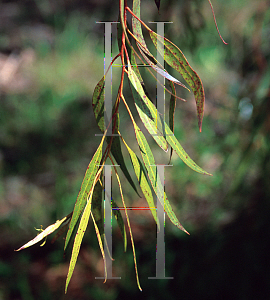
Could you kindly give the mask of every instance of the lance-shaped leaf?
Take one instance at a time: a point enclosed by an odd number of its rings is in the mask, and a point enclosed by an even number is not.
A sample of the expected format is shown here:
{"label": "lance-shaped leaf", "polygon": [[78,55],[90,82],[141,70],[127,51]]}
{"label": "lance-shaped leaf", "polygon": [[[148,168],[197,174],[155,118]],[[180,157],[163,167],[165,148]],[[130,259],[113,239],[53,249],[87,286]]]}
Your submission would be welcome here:
{"label": "lance-shaped leaf", "polygon": [[170,129],[168,125],[165,122],[165,131],[167,136],[166,137],[168,142],[173,149],[178,155],[182,161],[192,169],[197,172],[205,175],[209,175],[211,176],[213,175],[209,173],[204,170],[195,163],[188,155],[179,142],[176,138],[173,133]]}
{"label": "lance-shaped leaf", "polygon": [[170,97],[169,114],[169,126],[172,132],[174,133],[174,120],[176,104],[176,92],[175,87],[173,83],[174,82],[169,81],[169,85],[172,91],[171,98]]}
{"label": "lance-shaped leaf", "polygon": [[102,184],[101,184],[103,180],[102,174],[101,172],[101,177],[100,179],[95,185],[92,198],[92,205],[91,209],[93,216],[101,234],[105,233],[104,232],[104,220],[102,216],[102,211],[103,193],[103,189]]}
{"label": "lance-shaped leaf", "polygon": [[[103,235],[104,233],[104,220],[102,212],[103,194],[104,187],[103,186],[103,177],[101,176],[100,180],[96,183],[93,194],[92,199],[92,206],[91,211],[92,209],[93,216],[98,227],[100,234]],[[116,203],[113,199],[111,199],[112,203],[113,213],[119,227],[124,243],[124,251],[126,251],[127,243],[126,231],[123,219],[120,210],[117,210],[118,207]]]}
{"label": "lance-shaped leaf", "polygon": [[136,257],[135,248],[132,232],[129,219],[127,212],[127,210],[124,199],[122,191],[121,183],[118,175],[116,169],[115,171],[116,177],[118,182],[120,191],[121,197],[125,212],[127,222],[129,230],[131,240],[133,255],[134,259],[134,263],[135,267],[136,277],[138,288],[142,291],[139,281],[139,279],[137,267]]}
{"label": "lance-shaped leaf", "polygon": [[[87,197],[87,202],[83,212],[82,215],[76,235],[74,241],[70,263],[67,277],[65,289],[65,294],[67,291],[67,289],[74,270],[77,260],[82,241],[85,231],[87,227],[91,211],[92,199],[94,187],[99,178],[102,169],[100,169],[95,175],[91,189],[88,194]],[[98,238],[100,247],[101,247],[102,254],[104,254],[104,249],[103,251],[102,243],[100,244],[100,234],[99,234],[97,225],[94,223]]]}
{"label": "lance-shaped leaf", "polygon": [[164,191],[164,187],[161,182],[160,178],[153,166],[155,165],[155,162],[154,157],[147,141],[145,137],[135,122],[133,124],[135,130],[135,134],[144,163],[144,165],[146,169],[153,189],[159,200],[160,202],[164,194],[164,209],[172,223],[185,232],[188,233],[181,224],[173,211],[166,194]]}
{"label": "lance-shaped leaf", "polygon": [[172,76],[165,70],[164,70],[159,67],[156,59],[151,53],[148,49],[143,36],[142,30],[141,23],[144,24],[144,27],[151,31],[149,27],[145,25],[142,21],[139,21],[140,17],[140,4],[141,6],[140,0],[134,0],[133,3],[133,14],[136,16],[132,16],[132,23],[133,33],[139,50],[146,61],[156,72],[165,78],[178,84],[182,86],[187,89],[187,87],[178,80]]}
{"label": "lance-shaped leaf", "polygon": [[103,76],[96,86],[94,90],[92,100],[92,104],[93,110],[97,124],[102,133],[103,131],[104,133],[104,103],[105,83],[105,76]]}
{"label": "lance-shaped leaf", "polygon": [[[150,36],[155,46],[159,51],[158,43],[164,43],[164,60],[172,67],[179,72],[191,88],[194,94],[197,108],[197,114],[199,129],[201,132],[204,111],[204,107],[205,99],[204,89],[200,78],[196,72],[192,69],[181,50],[177,46],[167,39],[158,35],[151,30],[149,30]],[[160,54],[163,55],[163,53]]]}
{"label": "lance-shaped leaf", "polygon": [[[174,120],[176,104],[176,92],[175,87],[173,83],[174,82],[169,81],[169,85],[171,89],[172,93],[170,98],[169,113],[169,126],[172,132],[174,133]],[[169,163],[170,163],[173,151],[173,148],[171,148]]]}
{"label": "lance-shaped leaf", "polygon": [[33,239],[15,251],[19,251],[31,246],[41,241],[42,240],[50,234],[56,230],[60,227],[62,223],[66,221],[68,217],[67,216],[62,219],[63,220],[58,220],[53,224],[49,226],[44,230],[39,230],[42,232],[39,234]]}
{"label": "lance-shaped leaf", "polygon": [[[174,136],[172,131],[170,129],[166,122],[164,122],[165,128],[165,133],[166,139],[167,141],[170,145],[176,152],[183,161],[186,164],[192,169],[197,172],[200,173],[210,175],[212,175],[205,171],[196,164],[188,155]],[[150,114],[151,116],[155,116],[158,115],[157,109],[151,101],[147,101],[147,97],[141,93],[142,96],[139,98],[137,98],[138,101],[135,106],[139,108],[138,113],[139,111],[139,114],[145,111],[145,115]],[[137,79],[136,84],[138,84],[138,80]],[[134,77],[134,71],[133,73],[133,79]],[[139,100],[143,100],[144,101],[139,101]]]}
{"label": "lance-shaped leaf", "polygon": [[160,116],[156,109],[155,110],[151,109],[153,107],[148,104],[151,102],[145,94],[144,90],[139,80],[129,64],[128,71],[128,78],[132,84],[133,88],[131,87],[132,92],[136,107],[139,115],[144,125],[148,131],[152,136],[157,143],[164,151],[168,151],[168,145],[164,137],[164,133],[162,121]]}
{"label": "lance-shaped leaf", "polygon": [[[149,55],[145,53],[144,49],[137,43],[138,45],[139,50],[142,55],[150,67],[156,71],[159,74],[165,78],[170,81],[172,81],[177,84],[183,87],[189,91],[190,91],[184,84],[177,79],[171,75],[165,70],[160,68],[158,65],[159,64],[155,64]],[[159,84],[161,84],[160,82]]]}
{"label": "lance-shaped leaf", "polygon": [[143,80],[139,71],[139,69],[136,62],[134,51],[132,49],[131,54],[131,59],[130,57],[131,66],[133,67],[133,71],[134,71],[141,84],[144,85]]}
{"label": "lance-shaped leaf", "polygon": [[99,168],[100,163],[102,156],[102,147],[104,139],[104,136],[91,161],[90,162],[85,174],[79,193],[77,198],[70,223],[65,242],[64,250],[65,250],[68,244],[72,234],[75,226],[86,204],[89,194],[94,182],[95,177]]}
{"label": "lance-shaped leaf", "polygon": [[[94,113],[98,126],[102,133],[104,133],[104,89],[105,86],[104,75],[100,81],[99,81],[94,90],[92,101],[92,104]],[[138,193],[137,189],[127,168],[124,160],[121,148],[120,138],[117,136],[113,137],[109,136],[105,138],[108,144],[109,143],[111,138],[113,138],[113,140],[111,146],[111,152],[113,155],[117,163],[120,167],[125,176],[130,184],[138,195],[140,196]],[[115,114],[116,121],[116,125],[115,132],[117,132],[119,124],[119,113]],[[113,111],[115,112],[115,107],[114,105]]]}
{"label": "lance-shaped leaf", "polygon": [[135,184],[126,166],[122,152],[120,140],[120,137],[118,136],[114,136],[113,139],[111,146],[111,152],[113,155],[117,163],[120,167],[126,178],[130,184],[133,188],[136,193],[137,193],[139,197],[141,197],[138,192]]}
{"label": "lance-shaped leaf", "polygon": [[136,36],[137,44],[141,47],[143,48],[145,52],[155,60],[155,59],[152,55],[148,49],[143,36],[141,25],[140,21],[137,19],[141,19],[140,18],[140,9],[141,5],[140,0],[133,0],[133,13],[139,18],[132,17],[132,27],[135,38]]}
{"label": "lance-shaped leaf", "polygon": [[[211,174],[207,172],[197,165],[189,156],[180,144],[178,140],[176,138],[173,133],[170,129],[166,122],[164,122],[165,128],[165,132],[166,140],[175,151],[185,164],[189,166],[190,168],[199,173],[207,175],[211,175]],[[150,110],[153,111],[154,116],[157,112],[157,110],[153,103],[149,101],[148,103],[147,103]],[[146,98],[140,98],[143,100]]]}
{"label": "lance-shaped leaf", "polygon": [[113,213],[120,229],[120,231],[124,241],[124,250],[126,253],[127,245],[127,239],[125,226],[122,215],[120,211],[118,206],[114,200],[115,199],[111,199],[112,203]]}
{"label": "lance-shaped leaf", "polygon": [[151,188],[147,179],[147,175],[141,162],[137,155],[133,152],[126,143],[123,138],[123,141],[130,155],[134,170],[142,191],[149,206],[150,209],[151,207],[151,212],[158,227],[159,229],[159,221],[157,218],[157,214],[156,209],[153,198]]}

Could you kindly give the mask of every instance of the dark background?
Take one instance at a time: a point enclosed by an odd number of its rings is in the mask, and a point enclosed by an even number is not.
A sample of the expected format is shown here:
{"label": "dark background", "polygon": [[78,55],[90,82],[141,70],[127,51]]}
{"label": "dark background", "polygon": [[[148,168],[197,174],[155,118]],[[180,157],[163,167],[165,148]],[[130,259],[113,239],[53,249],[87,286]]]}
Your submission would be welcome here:
{"label": "dark background", "polygon": [[[46,227],[72,211],[86,168],[101,139],[94,134],[99,133],[92,114],[91,99],[93,90],[103,73],[104,26],[95,21],[117,21],[118,1],[70,1],[22,0],[18,1],[1,1],[0,6],[0,274],[0,300],[65,299],[235,299],[268,299],[270,295],[270,261],[269,257],[270,233],[270,193],[269,189],[270,163],[270,91],[269,87],[270,77],[270,3],[266,0],[213,0],[219,29],[228,45],[224,45],[218,36],[208,1],[161,0],[160,16],[153,0],[142,1],[142,17],[144,21],[174,21],[165,27],[166,36],[180,48],[203,81],[206,94],[206,103],[202,134],[198,130],[193,96],[178,88],[178,94],[187,99],[187,103],[177,102],[175,134],[192,159],[214,176],[212,177],[199,175],[191,170],[173,154],[173,167],[166,169],[166,191],[176,214],[185,228],[190,232],[189,236],[175,228],[166,219],[166,274],[174,280],[149,280],[155,273],[155,256],[156,228],[149,212],[129,212],[135,243],[140,281],[143,291],[137,289],[131,246],[129,242],[126,254],[119,232],[114,223],[113,240],[113,273],[123,279],[103,283],[94,277],[103,275],[103,263],[92,222],[84,238],[78,261],[66,297],[64,289],[71,249],[63,259],[63,237],[52,244],[50,235],[44,247],[36,245],[20,252],[13,252],[36,235],[35,228]],[[129,144],[136,149],[132,127],[123,109],[120,127]],[[138,198],[122,177],[124,196],[130,205],[145,206],[145,201]],[[159,163],[167,164],[169,157],[153,144],[154,153]],[[155,95],[155,82],[145,72],[145,80],[151,96]],[[117,184],[114,180],[113,196],[120,201]],[[113,81],[116,90],[120,81],[115,70]],[[117,44],[113,33],[113,54],[117,55]],[[176,78],[180,76],[170,70]],[[124,152],[128,161],[128,153]]]}

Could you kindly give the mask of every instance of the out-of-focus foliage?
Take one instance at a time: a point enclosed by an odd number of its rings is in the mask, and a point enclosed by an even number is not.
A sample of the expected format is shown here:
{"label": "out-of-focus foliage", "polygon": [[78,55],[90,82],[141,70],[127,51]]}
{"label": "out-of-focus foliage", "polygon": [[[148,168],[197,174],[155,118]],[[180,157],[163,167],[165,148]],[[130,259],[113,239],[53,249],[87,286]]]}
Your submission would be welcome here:
{"label": "out-of-focus foliage", "polygon": [[[268,179],[270,175],[269,104],[270,10],[268,0],[224,1],[213,1],[219,28],[228,45],[224,46],[218,37],[207,1],[164,1],[160,4],[160,16],[153,1],[145,1],[141,17],[148,20],[169,20],[175,23],[166,25],[166,36],[181,48],[204,82],[206,97],[205,116],[201,134],[196,128],[194,102],[188,94],[182,94],[188,103],[177,102],[175,134],[196,162],[214,175],[210,178],[195,174],[172,156],[173,166],[166,171],[166,193],[172,197],[175,213],[192,236],[186,237],[170,226],[166,226],[166,274],[175,278],[170,281],[147,280],[155,274],[155,225],[149,212],[139,216],[137,212],[130,214],[137,253],[141,284],[145,288],[140,297],[167,299],[181,296],[185,299],[264,299],[269,293],[269,265],[268,261],[269,227],[269,188]],[[28,240],[32,239],[37,224],[50,224],[69,212],[67,206],[73,207],[85,169],[97,146],[94,135],[97,131],[90,105],[90,100],[94,86],[103,74],[103,27],[95,25],[95,21],[116,20],[117,14],[112,2],[106,1],[53,1],[3,1],[0,5],[0,93],[0,227],[0,299],[61,299],[69,262],[62,258],[63,241],[59,239],[52,246],[49,242],[43,247],[36,246],[23,253],[12,252]],[[113,271],[123,279],[104,285],[94,277],[103,275],[103,264],[94,230],[87,231],[70,289],[71,293],[64,299],[113,299],[138,297],[135,283],[124,278],[133,278],[132,255],[126,254],[126,262],[119,266],[116,261],[123,256],[120,233],[116,230],[113,245],[121,244],[115,248]],[[130,191],[130,198],[139,201],[134,191]]]}

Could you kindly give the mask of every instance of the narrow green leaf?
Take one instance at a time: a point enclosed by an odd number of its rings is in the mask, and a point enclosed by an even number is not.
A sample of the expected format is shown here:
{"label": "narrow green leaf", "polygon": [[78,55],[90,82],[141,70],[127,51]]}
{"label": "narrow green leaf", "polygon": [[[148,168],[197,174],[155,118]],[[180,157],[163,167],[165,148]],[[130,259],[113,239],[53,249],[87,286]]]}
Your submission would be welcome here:
{"label": "narrow green leaf", "polygon": [[[171,147],[175,150],[178,155],[183,161],[188,166],[195,171],[202,174],[211,175],[198,166],[188,155],[175,137],[173,133],[170,129],[166,122],[164,122],[165,128],[165,134],[167,142],[169,143]],[[157,110],[153,103],[150,101],[148,101],[147,105],[149,109],[152,113],[153,115],[157,115]],[[145,100],[145,97],[141,97],[142,100]]]}
{"label": "narrow green leaf", "polygon": [[98,126],[102,133],[103,131],[104,133],[104,105],[105,85],[105,76],[103,76],[96,86],[93,93],[92,102],[93,110],[96,120]]}
{"label": "narrow green leaf", "polygon": [[[101,132],[104,133],[104,83],[104,77],[102,77],[102,78],[96,86],[93,93],[92,102],[94,114],[99,128],[100,128]],[[130,184],[137,194],[140,196],[129,172],[126,166],[123,156],[121,148],[120,139],[118,136],[113,137],[108,136],[106,139],[107,143],[109,143],[111,138],[113,138],[113,140],[111,146],[111,152],[116,160],[117,164],[119,164],[122,171]],[[116,113],[116,132],[117,132],[119,124],[119,113]],[[115,111],[115,107],[114,106],[113,111]]]}
{"label": "narrow green leaf", "polygon": [[58,220],[53,224],[49,226],[44,230],[42,230],[44,229],[38,230],[42,232],[39,234],[33,239],[15,251],[19,251],[31,246],[39,242],[49,235],[50,234],[56,230],[61,226],[61,224],[67,220],[67,216],[62,219],[63,220]]}
{"label": "narrow green leaf", "polygon": [[[98,240],[98,241],[102,255],[104,263],[105,274],[105,278],[104,283],[106,282],[107,276],[107,271],[105,255],[104,248],[102,242],[101,235],[99,229],[97,225],[94,217],[92,212],[91,210],[91,215],[94,225]],[[105,234],[104,237],[105,239]]]}
{"label": "narrow green leaf", "polygon": [[112,198],[112,207],[116,209],[113,209],[113,213],[115,217],[117,222],[120,229],[120,231],[124,241],[124,250],[126,253],[127,245],[127,240],[126,231],[122,215],[119,209],[118,211],[118,207],[119,208],[115,201]]}
{"label": "narrow green leaf", "polygon": [[175,98],[176,92],[175,87],[173,83],[174,82],[169,81],[170,89],[171,87],[172,93],[170,98],[169,115],[169,126],[172,132],[174,133],[174,120],[176,104],[176,96]]}
{"label": "narrow green leaf", "polygon": [[[143,47],[144,51],[154,59],[154,58],[150,52],[149,51],[145,42],[143,35],[140,21],[133,16],[132,19],[132,27],[134,35],[139,43],[140,46]],[[133,0],[133,12],[140,20],[140,13],[141,1],[139,0]]]}
{"label": "narrow green leaf", "polygon": [[143,80],[139,71],[139,69],[136,62],[134,51],[132,49],[131,54],[131,59],[130,57],[131,66],[133,67],[133,71],[134,71],[141,84],[143,85]]}
{"label": "narrow green leaf", "polygon": [[[104,220],[102,212],[103,194],[104,187],[103,186],[103,179],[102,174],[100,180],[96,183],[93,194],[92,199],[92,206],[91,210],[93,214],[93,216],[98,227],[100,234],[103,235],[104,233]],[[113,209],[113,213],[119,227],[124,243],[124,251],[126,251],[127,243],[126,231],[125,228],[123,219],[120,211],[116,209],[119,208],[118,207],[116,203],[113,199],[111,199],[112,203],[112,208],[115,208],[115,209]]]}
{"label": "narrow green leaf", "polygon": [[92,205],[91,209],[93,216],[101,234],[105,233],[104,232],[104,220],[102,216],[102,212],[103,194],[103,189],[102,184],[103,180],[102,173],[101,174],[100,179],[95,185],[92,198]]}
{"label": "narrow green leaf", "polygon": [[[132,17],[132,23],[133,33],[135,37],[138,48],[144,58],[151,67],[158,73],[165,78],[178,84],[186,88],[186,86],[184,85],[178,80],[169,74],[167,71],[160,68],[156,59],[150,52],[147,47],[142,31],[141,23],[149,30],[151,29],[150,28],[133,16]],[[140,20],[140,9],[141,1],[139,0],[134,0],[133,3],[133,12]]]}
{"label": "narrow green leaf", "polygon": [[72,217],[67,234],[64,249],[65,251],[68,244],[72,234],[75,226],[86,204],[89,193],[93,185],[94,180],[98,170],[102,156],[102,147],[104,139],[105,138],[103,138],[91,161],[90,162],[85,174],[79,193],[77,198],[73,212]]}
{"label": "narrow green leaf", "polygon": [[142,289],[140,285],[138,273],[137,266],[136,258],[135,247],[132,232],[128,215],[122,191],[121,183],[118,175],[117,172],[115,172],[116,176],[119,186],[122,202],[125,209],[125,213],[129,230],[131,240],[133,255],[134,259],[134,263],[135,267],[136,277],[138,287],[142,292]]}
{"label": "narrow green leaf", "polygon": [[[76,264],[83,237],[88,224],[89,219],[91,211],[92,199],[94,187],[99,178],[102,169],[100,169],[95,175],[91,189],[87,195],[86,201],[87,201],[86,205],[83,212],[75,238],[69,267],[68,273],[66,281],[65,292],[66,293],[71,278]],[[95,224],[95,230],[97,226]]]}
{"label": "narrow green leaf", "polygon": [[145,94],[144,90],[140,82],[135,73],[129,63],[128,72],[128,77],[134,88],[131,87],[132,92],[136,107],[139,115],[143,123],[148,131],[152,136],[157,143],[164,151],[168,151],[168,145],[163,135],[164,135],[163,123],[159,114],[156,109],[151,109],[154,107],[149,103],[151,102]]}
{"label": "narrow green leaf", "polygon": [[177,46],[167,39],[158,35],[151,30],[149,30],[150,36],[156,48],[159,50],[158,43],[164,43],[164,60],[172,67],[179,72],[191,88],[194,94],[197,108],[197,114],[199,129],[201,132],[204,109],[205,97],[203,85],[200,78],[196,72],[192,69],[181,50]]}
{"label": "narrow green leaf", "polygon": [[[105,126],[104,121],[104,110],[105,90],[105,76],[103,76],[96,86],[93,93],[92,101],[92,105],[95,118],[98,126],[102,133],[104,133],[105,128],[103,127]],[[115,112],[115,106],[114,104],[113,111],[113,123],[115,118],[116,118],[116,130],[118,130],[119,124],[119,113],[114,114]]]}
{"label": "narrow green leaf", "polygon": [[113,155],[117,163],[124,174],[129,183],[137,194],[138,194],[139,197],[141,197],[138,192],[135,184],[126,166],[122,152],[120,140],[120,137],[118,136],[114,136],[113,139],[111,146],[111,152]]}
{"label": "narrow green leaf", "polygon": [[156,209],[153,209],[157,206],[155,206],[152,194],[151,188],[147,179],[147,175],[146,174],[143,166],[140,160],[136,154],[132,151],[123,139],[123,141],[130,155],[135,173],[139,182],[141,189],[150,208],[151,208],[151,212],[153,216],[156,223],[157,223],[158,227],[160,226],[157,218],[157,214]]}
{"label": "narrow green leaf", "polygon": [[173,134],[168,125],[165,122],[165,129],[167,137],[167,140],[170,145],[173,149],[178,155],[182,161],[192,169],[197,172],[205,175],[209,175],[211,176],[213,175],[209,173],[204,170],[195,163],[188,155],[179,142]]}
{"label": "narrow green leaf", "polygon": [[[103,235],[104,233],[104,218],[102,217],[102,213],[103,191],[104,190],[103,183],[103,179],[102,174],[100,180],[96,183],[93,194],[92,199],[92,206],[91,210],[93,214],[93,216],[98,227],[100,234]],[[121,234],[123,238],[124,244],[124,251],[126,251],[127,243],[126,231],[125,228],[123,219],[120,211],[116,209],[118,208],[118,207],[116,203],[113,199],[111,199],[112,203],[112,208],[116,208],[112,210],[120,230]]]}
{"label": "narrow green leaf", "polygon": [[136,137],[139,147],[144,163],[146,169],[153,189],[159,200],[160,202],[162,198],[162,193],[164,193],[164,209],[172,223],[178,227],[180,229],[187,233],[187,232],[181,224],[174,213],[166,195],[164,191],[163,186],[160,180],[160,178],[153,166],[156,165],[155,162],[154,157],[147,141],[145,137],[135,122],[133,123]]}
{"label": "narrow green leaf", "polygon": [[[170,98],[169,113],[169,126],[172,132],[174,133],[174,119],[175,115],[176,101],[176,92],[175,87],[173,83],[174,82],[169,81],[169,85],[171,89],[172,93]],[[170,163],[173,151],[173,148],[171,148],[169,163]]]}

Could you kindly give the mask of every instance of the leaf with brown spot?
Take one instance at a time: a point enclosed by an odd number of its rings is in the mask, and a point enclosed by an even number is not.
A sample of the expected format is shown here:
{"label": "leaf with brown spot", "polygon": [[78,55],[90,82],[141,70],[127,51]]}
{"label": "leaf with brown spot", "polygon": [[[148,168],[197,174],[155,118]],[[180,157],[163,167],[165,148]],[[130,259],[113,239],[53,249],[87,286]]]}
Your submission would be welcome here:
{"label": "leaf with brown spot", "polygon": [[164,43],[164,60],[172,67],[179,72],[191,88],[195,97],[196,104],[197,108],[197,114],[199,129],[201,133],[204,110],[205,96],[203,85],[200,78],[196,72],[192,69],[187,60],[182,52],[177,46],[167,39],[158,35],[150,29],[149,31],[150,36],[156,48],[159,50],[158,43]]}

